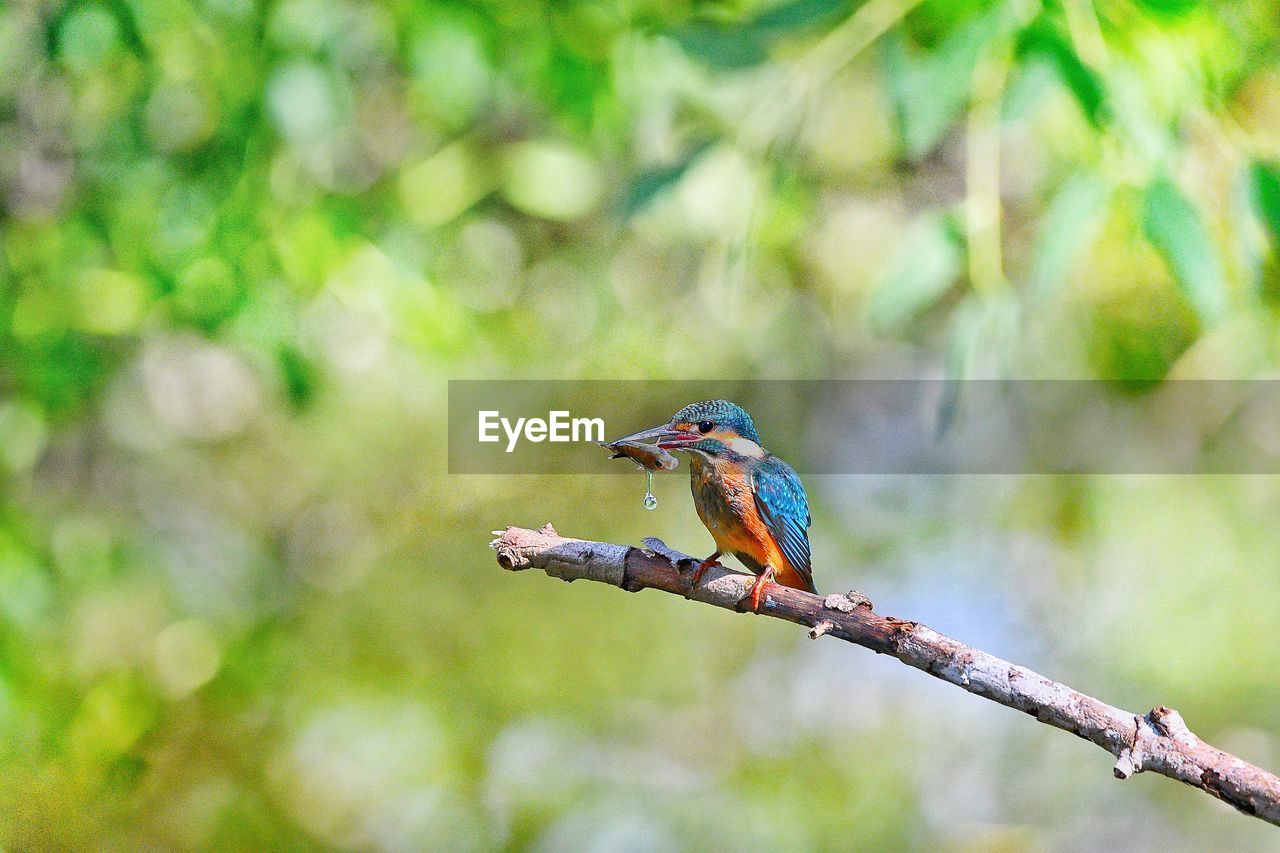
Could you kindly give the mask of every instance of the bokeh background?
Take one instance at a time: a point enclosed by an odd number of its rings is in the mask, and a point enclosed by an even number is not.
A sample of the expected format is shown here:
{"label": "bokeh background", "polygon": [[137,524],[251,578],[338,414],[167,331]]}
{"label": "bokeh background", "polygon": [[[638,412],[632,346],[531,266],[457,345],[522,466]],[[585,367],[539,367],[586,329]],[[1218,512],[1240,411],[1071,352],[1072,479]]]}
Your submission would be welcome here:
{"label": "bokeh background", "polygon": [[[0,834],[6,849],[839,849],[1078,850],[1280,849],[1275,830],[1160,777],[1117,782],[1099,750],[859,649],[673,599],[501,573],[486,546],[493,528],[554,522],[567,535],[633,542],[655,533],[688,552],[711,547],[690,509],[682,471],[658,478],[659,509],[644,513],[640,477],[448,477],[443,448],[447,378],[1074,377],[1116,380],[1116,393],[1137,394],[1165,378],[1270,378],[1280,359],[1280,12],[1273,0],[785,0],[441,3],[322,0],[7,0],[0,8]],[[824,589],[862,588],[885,612],[916,619],[1135,711],[1170,703],[1209,741],[1280,770],[1280,484],[1272,477],[882,477],[812,477],[817,578]]]}

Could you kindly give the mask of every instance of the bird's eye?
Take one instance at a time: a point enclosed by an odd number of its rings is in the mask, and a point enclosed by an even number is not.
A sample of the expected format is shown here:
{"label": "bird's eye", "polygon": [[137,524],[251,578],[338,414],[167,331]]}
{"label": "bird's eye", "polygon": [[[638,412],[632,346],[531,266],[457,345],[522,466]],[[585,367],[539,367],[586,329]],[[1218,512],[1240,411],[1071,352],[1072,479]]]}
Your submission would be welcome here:
{"label": "bird's eye", "polygon": [[698,430],[703,434],[709,433],[713,429],[714,425],[712,421],[705,420],[698,423]]}

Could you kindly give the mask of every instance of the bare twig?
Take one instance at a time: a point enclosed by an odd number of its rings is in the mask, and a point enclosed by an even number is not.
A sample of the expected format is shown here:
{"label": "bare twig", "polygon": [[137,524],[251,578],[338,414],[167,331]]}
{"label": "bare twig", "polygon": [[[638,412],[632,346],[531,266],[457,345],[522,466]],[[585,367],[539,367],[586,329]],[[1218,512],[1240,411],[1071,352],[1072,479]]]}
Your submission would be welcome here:
{"label": "bare twig", "polygon": [[[808,627],[813,638],[827,634],[887,655],[982,697],[1033,716],[1038,720],[1091,741],[1116,756],[1115,775],[1122,779],[1143,771],[1156,772],[1207,792],[1246,813],[1280,826],[1280,778],[1204,742],[1193,734],[1177,712],[1161,705],[1144,715],[1136,715],[1080,693],[1036,673],[959,642],[918,623],[877,614],[861,594],[819,596],[771,584],[760,613]],[[667,548],[660,540],[647,539],[643,548],[564,538],[548,524],[539,531],[512,527],[491,543],[501,567],[511,570],[538,568],[562,580],[590,579],[633,591],[648,588],[665,591],[735,611],[748,590],[749,577],[712,566],[697,590],[688,589],[696,559]]]}

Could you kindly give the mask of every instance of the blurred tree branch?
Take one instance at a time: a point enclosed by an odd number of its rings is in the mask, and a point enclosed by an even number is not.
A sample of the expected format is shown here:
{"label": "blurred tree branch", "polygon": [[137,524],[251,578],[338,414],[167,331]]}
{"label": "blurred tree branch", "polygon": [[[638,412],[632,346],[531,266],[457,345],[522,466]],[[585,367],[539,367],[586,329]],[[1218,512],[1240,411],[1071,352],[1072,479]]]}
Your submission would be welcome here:
{"label": "blurred tree branch", "polygon": [[[1144,715],[1133,714],[1085,695],[1030,670],[968,646],[920,624],[874,613],[870,602],[857,593],[820,596],[772,584],[760,613],[808,627],[811,639],[827,634],[893,657],[974,694],[1034,716],[1037,720],[1088,739],[1117,757],[1114,773],[1121,780],[1141,771],[1156,772],[1205,791],[1248,814],[1280,826],[1280,778],[1200,740],[1188,728],[1177,711],[1160,705]],[[697,590],[688,590],[696,559],[672,550],[656,539],[644,539],[644,548],[565,538],[548,525],[539,530],[510,527],[491,543],[501,567],[510,570],[537,568],[566,581],[590,579],[633,591],[649,588],[677,594],[726,609],[738,610],[749,584],[748,576],[717,567],[711,569]]]}

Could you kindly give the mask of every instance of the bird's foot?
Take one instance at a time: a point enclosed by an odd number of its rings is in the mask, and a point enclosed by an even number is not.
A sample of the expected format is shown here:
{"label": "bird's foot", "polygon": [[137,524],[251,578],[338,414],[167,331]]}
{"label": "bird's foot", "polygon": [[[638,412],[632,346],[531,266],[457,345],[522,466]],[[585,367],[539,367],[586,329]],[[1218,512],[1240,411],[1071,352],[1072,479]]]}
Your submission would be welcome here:
{"label": "bird's foot", "polygon": [[717,551],[701,562],[696,569],[691,580],[688,592],[686,596],[697,588],[705,573],[712,567],[724,567],[717,561],[722,552]]}
{"label": "bird's foot", "polygon": [[739,601],[739,605],[747,602],[749,611],[758,613],[765,598],[765,591],[767,586],[772,583],[773,573],[769,571],[757,576],[746,596]]}

